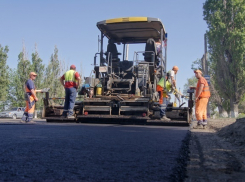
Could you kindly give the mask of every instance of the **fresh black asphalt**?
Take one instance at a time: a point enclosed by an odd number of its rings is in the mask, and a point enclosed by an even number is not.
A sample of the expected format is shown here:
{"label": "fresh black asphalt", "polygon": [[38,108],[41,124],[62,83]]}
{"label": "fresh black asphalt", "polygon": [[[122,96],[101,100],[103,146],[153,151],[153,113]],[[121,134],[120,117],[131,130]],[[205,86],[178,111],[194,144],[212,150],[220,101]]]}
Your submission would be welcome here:
{"label": "fresh black asphalt", "polygon": [[125,125],[109,124],[54,123],[38,122],[35,124],[22,124],[8,123],[2,124],[0,119],[0,181],[41,181],[115,181],[171,181],[170,177],[178,167],[177,159],[179,155],[183,139],[188,135],[188,127],[152,126]]}

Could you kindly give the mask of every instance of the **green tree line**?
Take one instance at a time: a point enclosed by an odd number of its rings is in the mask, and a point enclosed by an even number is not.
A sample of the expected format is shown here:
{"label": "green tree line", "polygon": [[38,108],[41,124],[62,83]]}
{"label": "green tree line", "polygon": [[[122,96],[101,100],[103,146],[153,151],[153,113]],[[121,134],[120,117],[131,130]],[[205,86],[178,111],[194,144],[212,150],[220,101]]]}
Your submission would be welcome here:
{"label": "green tree line", "polygon": [[[231,117],[237,117],[239,113],[245,113],[245,0],[206,0],[203,6],[203,11],[204,19],[208,25],[208,29],[206,33],[208,42],[209,66],[209,74],[211,78],[211,86],[210,84],[211,96],[210,101],[213,109],[218,108],[220,116],[226,112]],[[193,63],[197,68],[201,69],[200,60]],[[186,86],[187,88],[190,81],[189,80]]]}
{"label": "green tree line", "polygon": [[[64,97],[65,94],[63,86],[60,84],[59,79],[64,73],[67,69],[66,63],[60,60],[58,56],[58,49],[55,45],[54,51],[51,55],[48,65],[44,64],[38,53],[37,47],[35,44],[35,51],[31,55],[30,61],[27,54],[27,52],[24,45],[22,51],[18,54],[17,68],[11,69],[7,64],[8,53],[9,49],[8,46],[0,46],[0,106],[0,110],[4,110],[5,106],[12,107],[24,107],[25,105],[24,92],[25,94],[25,83],[29,78],[29,73],[33,71],[37,73],[37,76],[35,81],[35,85],[37,89],[50,88],[49,93],[49,97]],[[41,109],[43,105],[41,99],[37,104],[36,108]],[[38,92],[38,98],[42,98],[46,95]]]}

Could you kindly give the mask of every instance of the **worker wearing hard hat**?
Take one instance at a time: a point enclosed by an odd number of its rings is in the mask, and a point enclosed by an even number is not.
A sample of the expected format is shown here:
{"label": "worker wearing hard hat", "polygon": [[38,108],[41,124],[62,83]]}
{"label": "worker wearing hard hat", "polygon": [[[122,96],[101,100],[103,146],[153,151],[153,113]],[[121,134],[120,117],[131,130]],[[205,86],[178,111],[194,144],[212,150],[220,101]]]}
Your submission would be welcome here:
{"label": "worker wearing hard hat", "polygon": [[77,91],[78,88],[80,84],[81,80],[80,76],[78,72],[76,72],[76,67],[75,65],[71,65],[70,68],[70,70],[65,73],[60,79],[61,84],[64,86],[65,90],[65,98],[64,109],[62,114],[62,118],[67,118],[74,119],[73,108],[74,108]]}
{"label": "worker wearing hard hat", "polygon": [[166,85],[167,89],[170,89],[170,87],[172,91],[172,88],[176,88],[176,82],[175,77],[179,69],[177,66],[173,66],[172,70],[170,70],[167,74],[167,81]]}
{"label": "worker wearing hard hat", "polygon": [[198,80],[196,88],[195,99],[195,112],[196,118],[198,122],[198,125],[201,125],[205,127],[207,124],[207,106],[210,95],[210,93],[209,86],[206,79],[202,76],[202,72],[199,70],[195,70],[194,72],[196,77]]}
{"label": "worker wearing hard hat", "polygon": [[26,81],[25,86],[25,97],[26,105],[24,113],[21,120],[22,123],[36,123],[33,120],[33,116],[35,107],[35,103],[39,100],[38,99],[36,95],[37,92],[42,92],[42,90],[36,90],[35,83],[34,85],[34,81],[36,78],[37,74],[35,72],[31,72],[29,75],[29,79]]}
{"label": "worker wearing hard hat", "polygon": [[165,111],[167,106],[167,99],[166,101],[167,94],[165,89],[164,91],[164,78],[161,78],[159,82],[157,84],[157,89],[156,87],[158,94],[159,92],[159,97],[160,113],[160,117],[162,118],[159,118],[163,121],[167,121],[167,122],[171,120],[172,119],[167,118],[166,115]]}
{"label": "worker wearing hard hat", "polygon": [[161,78],[159,82],[157,84],[157,90],[159,94],[160,113],[161,119],[161,120],[170,121],[170,119],[166,117],[165,112],[165,110],[168,104],[167,97],[168,99],[168,94],[173,91],[173,85],[176,89],[176,83],[175,76],[179,70],[177,66],[173,66],[172,70],[169,71],[167,75],[166,84],[166,88],[164,91],[164,78]]}

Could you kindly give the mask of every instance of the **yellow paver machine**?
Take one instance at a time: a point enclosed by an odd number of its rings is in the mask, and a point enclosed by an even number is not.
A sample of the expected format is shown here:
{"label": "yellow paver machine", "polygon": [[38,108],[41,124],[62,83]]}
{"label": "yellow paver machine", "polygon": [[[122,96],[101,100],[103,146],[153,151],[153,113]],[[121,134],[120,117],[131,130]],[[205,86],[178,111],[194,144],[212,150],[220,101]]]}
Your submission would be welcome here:
{"label": "yellow paver machine", "polygon": [[[111,19],[98,22],[97,26],[101,33],[99,41],[99,51],[95,54],[93,63],[94,67],[90,76],[85,78],[85,83],[79,93],[81,100],[76,102],[74,110],[76,122],[91,121],[94,119],[104,119],[128,120],[138,121],[147,123],[162,122],[160,119],[159,94],[156,89],[158,81],[162,78],[166,78],[167,74],[166,70],[167,64],[167,33],[160,19],[147,17],[128,17]],[[178,107],[173,107],[173,103],[169,102],[166,106],[166,113],[167,117],[171,118],[171,122],[179,122],[190,123],[192,119],[192,111],[193,103],[192,96],[195,90],[188,90],[188,107],[182,107],[183,103]],[[56,100],[65,99],[63,98],[50,98],[46,92],[46,98],[44,98],[44,105],[43,116],[48,122],[60,120],[69,121],[75,119],[66,119],[60,118],[63,110],[63,104],[54,104]],[[129,46],[139,44],[143,45],[143,50],[133,50],[133,60],[128,59]],[[122,54],[117,50],[121,46]],[[106,48],[103,47],[105,42]]]}

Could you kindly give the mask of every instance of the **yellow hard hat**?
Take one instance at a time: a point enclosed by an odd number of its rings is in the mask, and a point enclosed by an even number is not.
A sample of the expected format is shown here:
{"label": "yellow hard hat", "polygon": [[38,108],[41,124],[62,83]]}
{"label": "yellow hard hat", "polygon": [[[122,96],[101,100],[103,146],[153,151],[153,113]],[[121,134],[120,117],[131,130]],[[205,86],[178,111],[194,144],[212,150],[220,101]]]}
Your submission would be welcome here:
{"label": "yellow hard hat", "polygon": [[172,70],[174,71],[178,71],[180,69],[176,66],[173,66]]}

